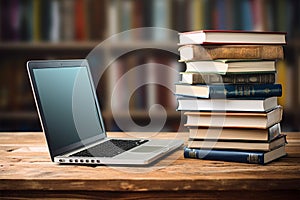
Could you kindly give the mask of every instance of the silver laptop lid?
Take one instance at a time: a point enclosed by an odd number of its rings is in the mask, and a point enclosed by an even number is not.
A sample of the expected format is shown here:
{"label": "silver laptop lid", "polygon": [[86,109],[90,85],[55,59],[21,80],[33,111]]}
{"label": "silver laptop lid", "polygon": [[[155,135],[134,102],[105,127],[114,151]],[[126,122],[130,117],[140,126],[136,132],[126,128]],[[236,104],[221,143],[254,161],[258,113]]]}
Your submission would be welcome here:
{"label": "silver laptop lid", "polygon": [[45,133],[52,161],[55,156],[65,153],[102,139],[106,136],[105,130],[95,90],[87,60],[47,60],[43,61],[28,61],[27,68],[38,111],[43,130]]}

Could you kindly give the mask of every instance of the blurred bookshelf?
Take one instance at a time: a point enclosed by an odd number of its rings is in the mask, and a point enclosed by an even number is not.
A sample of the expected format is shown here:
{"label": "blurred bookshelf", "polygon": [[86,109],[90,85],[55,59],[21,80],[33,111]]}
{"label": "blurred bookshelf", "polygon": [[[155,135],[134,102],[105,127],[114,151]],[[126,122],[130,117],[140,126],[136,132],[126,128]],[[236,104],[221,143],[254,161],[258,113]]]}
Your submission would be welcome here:
{"label": "blurred bookshelf", "polygon": [[[287,38],[288,44],[284,47],[285,55],[285,60],[279,64],[278,82],[282,84],[284,89],[283,95],[279,100],[285,111],[282,125],[283,131],[300,131],[300,65],[300,26],[299,17],[300,3],[296,0],[166,0],[72,0],[0,0],[0,131],[37,131],[41,130],[25,67],[28,60],[39,59],[59,59],[86,58],[93,49],[106,39],[120,32],[142,27],[157,27],[169,29],[181,32],[201,29],[232,30],[284,31],[288,33]],[[178,55],[162,49],[177,50],[177,38],[154,34],[150,35],[131,35],[109,44],[105,43],[99,47],[99,59],[103,60],[102,64],[110,63],[109,67],[102,76],[97,86],[97,93],[100,101],[106,127],[110,132],[119,130],[111,111],[111,96],[118,77],[136,67],[144,64],[149,65],[153,62],[170,67],[177,71],[183,71],[185,66],[178,63]],[[131,97],[118,96],[120,101],[124,98],[130,98],[129,105],[121,105],[124,107],[129,106],[130,115],[135,122],[143,126],[150,122],[149,109],[153,103],[161,104],[167,112],[167,120],[163,130],[176,131],[180,122],[181,115],[176,110],[176,99],[169,89],[178,78],[170,74],[160,74],[160,70],[153,68],[152,73],[148,71],[144,73],[134,72],[126,85],[119,90],[130,90],[137,82],[139,78],[147,80],[159,77],[163,77],[168,88],[157,85],[153,88],[146,86],[138,88]],[[110,61],[118,51],[128,52],[119,57],[114,62]],[[129,117],[120,109],[117,118],[124,118]],[[160,118],[159,112],[152,117]]]}

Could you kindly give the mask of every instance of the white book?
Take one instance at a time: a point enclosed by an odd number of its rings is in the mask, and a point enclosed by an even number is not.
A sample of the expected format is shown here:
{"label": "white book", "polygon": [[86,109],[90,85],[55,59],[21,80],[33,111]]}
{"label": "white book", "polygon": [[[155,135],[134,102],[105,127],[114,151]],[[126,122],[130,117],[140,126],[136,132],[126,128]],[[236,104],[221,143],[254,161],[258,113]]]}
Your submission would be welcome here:
{"label": "white book", "polygon": [[277,97],[271,97],[269,98],[246,99],[217,99],[183,98],[178,98],[178,106],[177,110],[198,111],[240,111],[257,112],[261,112],[270,110],[278,106],[277,99]]}
{"label": "white book", "polygon": [[186,62],[186,72],[210,73],[226,74],[227,73],[248,72],[271,72],[276,71],[275,62],[273,59],[272,61],[266,60],[252,60],[228,59],[226,60],[222,59],[218,59],[220,60],[206,61],[202,61]]}
{"label": "white book", "polygon": [[201,30],[197,31],[185,32],[179,34],[179,45],[194,44],[286,44],[286,40],[285,37],[286,33],[282,32],[275,32],[253,31],[245,31],[213,30]]}
{"label": "white book", "polygon": [[268,112],[207,112],[203,111],[199,112],[187,112],[183,113],[187,116],[187,123],[184,125],[190,127],[192,126],[207,127],[213,127],[244,128],[252,128],[265,129],[275,124],[280,122],[282,119],[282,107],[278,107]]}

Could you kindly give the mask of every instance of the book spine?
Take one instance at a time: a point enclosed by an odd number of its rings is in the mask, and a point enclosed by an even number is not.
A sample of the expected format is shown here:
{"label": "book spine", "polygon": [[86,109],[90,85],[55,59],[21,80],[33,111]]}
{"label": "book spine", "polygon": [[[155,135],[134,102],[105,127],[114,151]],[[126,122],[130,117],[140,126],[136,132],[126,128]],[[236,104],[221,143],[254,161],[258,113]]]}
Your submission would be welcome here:
{"label": "book spine", "polygon": [[281,84],[250,84],[244,85],[240,84],[242,85],[210,85],[210,89],[209,93],[211,98],[222,98],[226,97],[228,98],[247,97],[264,97],[281,96],[282,94],[282,88]]}
{"label": "book spine", "polygon": [[86,17],[85,2],[84,0],[76,0],[75,3],[75,8],[74,6],[75,12],[76,14],[74,15],[75,23],[75,39],[78,41],[82,41],[87,39],[86,21]]}
{"label": "book spine", "polygon": [[51,5],[51,1],[49,0],[43,0],[45,1],[41,1],[40,6],[41,15],[37,17],[40,17],[40,32],[41,40],[45,41],[49,41],[50,39],[50,27],[52,26],[51,15],[52,9]]}
{"label": "book spine", "polygon": [[[235,46],[237,45],[232,46],[228,45],[229,46],[223,45],[225,46],[207,46],[191,45],[191,46],[193,53],[193,57],[190,59],[184,61],[195,61],[204,60],[227,59],[271,59],[269,60],[278,59],[284,59],[284,57],[283,46],[279,45],[258,45],[248,46],[250,45],[242,46]],[[190,48],[188,47],[181,47],[184,48]]]}
{"label": "book spine", "polygon": [[243,163],[258,164],[264,164],[264,158],[263,153],[252,152],[240,151],[214,150],[196,149],[186,148],[184,150],[184,158],[190,158],[208,160],[216,160],[220,161],[237,162]]}
{"label": "book spine", "polygon": [[278,124],[276,124],[269,128],[268,135],[268,141],[271,141],[278,137],[281,133],[281,127],[279,122]]}
{"label": "book spine", "polygon": [[[217,84],[221,83],[238,84],[274,84],[275,82],[275,73],[267,73],[247,74],[230,74],[222,76],[217,74],[210,74],[190,73],[181,73],[182,75],[182,81],[183,83],[196,84]],[[191,76],[191,78],[185,78],[185,76]]]}
{"label": "book spine", "polygon": [[32,34],[31,33],[32,28],[31,27],[32,20],[33,20],[31,16],[32,16],[32,7],[34,6],[29,4],[33,2],[27,1],[21,1],[20,10],[21,14],[20,15],[20,34],[21,32],[20,37],[21,41],[31,41],[31,38],[30,38]]}
{"label": "book spine", "polygon": [[259,73],[255,74],[234,74],[223,76],[223,83],[242,84],[274,84],[275,82],[275,73],[264,73],[260,74]]}

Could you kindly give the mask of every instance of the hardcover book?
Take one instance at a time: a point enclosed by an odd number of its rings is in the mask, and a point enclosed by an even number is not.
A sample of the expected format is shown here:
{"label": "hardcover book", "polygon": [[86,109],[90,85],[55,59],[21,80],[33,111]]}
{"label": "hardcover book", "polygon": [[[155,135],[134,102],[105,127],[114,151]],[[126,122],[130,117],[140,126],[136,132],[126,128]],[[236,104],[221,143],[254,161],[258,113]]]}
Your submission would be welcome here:
{"label": "hardcover book", "polygon": [[255,141],[259,141],[270,142],[281,134],[280,122],[266,129],[246,128],[248,129],[242,128],[233,128],[211,127],[210,128],[204,127],[190,127],[189,130],[189,138],[191,139],[206,140],[219,140],[228,141],[232,140],[239,141],[237,140]]}
{"label": "hardcover book", "polygon": [[270,151],[275,149],[281,146],[285,145],[286,141],[285,135],[279,135],[278,137],[273,140],[269,142],[263,142],[257,141],[259,142],[250,141],[252,142],[242,141],[244,142],[238,141],[228,141],[208,140],[189,140],[188,143],[187,147],[189,148],[208,149],[221,149],[225,150],[226,149],[237,150],[241,150],[262,151]]}
{"label": "hardcover book", "polygon": [[180,72],[181,78],[180,84],[181,83],[194,84],[218,84],[222,83],[227,84],[274,84],[275,82],[275,72],[265,73],[228,73],[224,75],[216,74],[213,73],[209,74],[200,73],[194,72]]}
{"label": "hardcover book", "polygon": [[183,98],[179,97],[178,100],[178,106],[177,110],[196,111],[239,111],[258,112],[262,112],[270,110],[278,106],[277,99],[277,97],[262,98],[242,99],[215,99],[193,98]]}
{"label": "hardcover book", "polygon": [[275,60],[266,60],[244,59],[218,59],[220,60],[206,61],[200,61],[186,62],[186,72],[210,73],[224,74],[229,73],[245,73],[250,72],[254,73],[261,72],[275,72],[276,70]]}
{"label": "hardcover book", "polygon": [[204,60],[227,59],[266,59],[271,60],[282,59],[284,58],[283,47],[282,45],[218,45],[220,46],[212,45],[186,45],[179,48],[180,57],[180,61],[197,61]]}
{"label": "hardcover book", "polygon": [[239,84],[217,85],[205,85],[201,84],[195,85],[184,84],[176,83],[175,86],[175,94],[177,95],[193,97],[206,98],[242,98],[263,97],[282,96],[282,88],[281,84]]}
{"label": "hardcover book", "polygon": [[188,127],[194,126],[199,127],[217,127],[240,128],[252,128],[265,129],[278,123],[282,120],[282,108],[283,107],[279,106],[274,109],[270,111],[266,112],[187,112],[183,113],[187,116],[187,123],[184,125]]}
{"label": "hardcover book", "polygon": [[267,152],[259,151],[248,151],[226,150],[215,150],[195,149],[186,147],[184,150],[184,157],[186,158],[190,158],[208,160],[216,160],[221,161],[238,162],[242,163],[259,164],[266,164],[271,162],[272,161],[282,157],[286,155],[285,149],[284,145],[272,150]]}
{"label": "hardcover book", "polygon": [[286,33],[284,32],[275,32],[253,31],[241,31],[233,30],[235,31],[225,30],[200,30],[198,31],[193,31],[189,32],[179,33],[179,45],[194,44],[286,44],[286,37],[285,39]]}

